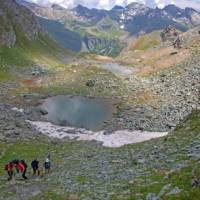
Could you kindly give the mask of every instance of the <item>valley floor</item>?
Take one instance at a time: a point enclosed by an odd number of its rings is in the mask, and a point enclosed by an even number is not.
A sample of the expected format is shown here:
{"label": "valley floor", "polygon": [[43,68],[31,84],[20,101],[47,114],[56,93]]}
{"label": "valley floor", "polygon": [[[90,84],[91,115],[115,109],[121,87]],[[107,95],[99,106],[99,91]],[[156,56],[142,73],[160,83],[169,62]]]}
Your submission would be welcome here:
{"label": "valley floor", "polygon": [[[34,107],[40,104],[42,100],[48,97],[63,94],[79,96],[100,97],[108,98],[115,102],[117,109],[112,121],[106,121],[103,128],[111,131],[127,129],[130,130],[142,130],[158,132],[170,131],[194,109],[200,107],[200,65],[198,43],[196,44],[191,43],[183,49],[190,49],[191,56],[173,66],[169,65],[167,69],[157,69],[157,71],[144,76],[140,74],[141,66],[126,66],[120,65],[114,60],[108,58],[86,57],[78,57],[66,64],[60,64],[55,67],[46,68],[39,65],[36,69],[32,68],[26,70],[17,75],[18,78],[7,80],[1,80],[0,85],[0,98],[1,102],[7,102],[16,107],[26,109],[30,111],[31,107],[33,111],[31,118],[36,119],[39,117],[34,114]],[[176,55],[171,55],[171,60],[176,59]],[[128,74],[123,74],[123,70],[128,71]]]}

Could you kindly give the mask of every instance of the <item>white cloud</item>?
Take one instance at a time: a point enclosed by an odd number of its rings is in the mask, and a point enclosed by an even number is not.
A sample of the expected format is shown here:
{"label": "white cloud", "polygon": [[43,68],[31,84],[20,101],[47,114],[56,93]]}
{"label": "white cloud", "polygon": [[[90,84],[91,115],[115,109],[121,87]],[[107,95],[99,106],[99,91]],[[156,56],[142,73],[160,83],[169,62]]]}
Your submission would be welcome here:
{"label": "white cloud", "polygon": [[186,7],[192,7],[198,9],[200,9],[200,0],[26,0],[28,1],[41,4],[44,5],[50,5],[54,3],[61,5],[67,8],[71,8],[76,6],[79,4],[91,8],[95,7],[96,8],[106,9],[110,9],[116,5],[125,6],[130,3],[133,2],[137,2],[146,4],[149,6],[153,7],[157,5],[159,7],[163,7],[169,4],[174,4],[183,8]]}
{"label": "white cloud", "polygon": [[161,6],[159,7],[163,7],[169,4],[174,4],[181,8],[190,7],[194,8],[195,9],[200,10],[200,0],[155,0],[156,4],[159,5]]}

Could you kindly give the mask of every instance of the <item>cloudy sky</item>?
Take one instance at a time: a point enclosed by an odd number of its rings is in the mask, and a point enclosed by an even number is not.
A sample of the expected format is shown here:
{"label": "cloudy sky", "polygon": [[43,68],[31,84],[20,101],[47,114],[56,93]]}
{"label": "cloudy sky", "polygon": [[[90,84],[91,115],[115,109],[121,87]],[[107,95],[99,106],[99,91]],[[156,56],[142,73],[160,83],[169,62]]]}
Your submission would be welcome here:
{"label": "cloudy sky", "polygon": [[132,2],[138,2],[146,4],[151,7],[156,7],[154,6],[162,7],[169,4],[176,4],[177,6],[184,7],[192,7],[198,9],[200,9],[200,0],[26,0],[28,1],[38,3],[44,5],[49,5],[53,3],[56,3],[63,6],[67,8],[72,8],[80,4],[87,7],[91,8],[95,7],[96,8],[109,9],[116,5],[126,6],[128,4]]}

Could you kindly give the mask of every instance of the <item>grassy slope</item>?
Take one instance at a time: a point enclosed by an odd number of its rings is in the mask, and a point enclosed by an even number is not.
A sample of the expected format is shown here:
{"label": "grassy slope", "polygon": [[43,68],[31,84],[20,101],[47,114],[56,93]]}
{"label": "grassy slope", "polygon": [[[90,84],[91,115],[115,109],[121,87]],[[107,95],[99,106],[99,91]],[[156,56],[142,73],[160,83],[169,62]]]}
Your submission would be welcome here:
{"label": "grassy slope", "polygon": [[[194,111],[191,115],[190,114],[183,124],[179,125],[176,129],[167,139],[170,145],[176,145],[177,150],[176,154],[176,162],[183,163],[187,163],[185,167],[183,167],[178,170],[168,168],[164,169],[152,169],[152,173],[151,176],[144,177],[137,180],[133,183],[132,190],[132,196],[129,200],[135,200],[137,196],[136,194],[143,196],[147,195],[149,193],[154,193],[158,195],[163,187],[167,185],[171,185],[170,189],[167,190],[161,195],[162,199],[171,200],[196,200],[200,195],[200,188],[191,188],[191,182],[194,177],[200,177],[200,164],[197,157],[189,156],[183,152],[187,152],[188,147],[192,148],[193,144],[199,140],[200,134],[200,111]],[[173,195],[168,195],[171,189],[177,187],[182,190],[179,194]],[[173,156],[168,158],[168,159],[172,159]]]}
{"label": "grassy slope", "polygon": [[[127,48],[125,48],[117,58],[117,60],[127,62],[134,65],[136,61],[140,56],[142,54],[148,51],[153,49],[155,47],[160,44],[160,35],[158,31],[156,31],[149,34],[143,35],[137,38],[130,42]],[[141,63],[136,63],[139,64]]]}
{"label": "grassy slope", "polygon": [[159,43],[160,45],[160,33],[156,31],[157,32],[153,32],[149,34],[141,36],[130,44],[128,48],[128,50],[132,51],[137,50],[142,50],[144,51],[152,48],[158,45]]}
{"label": "grassy slope", "polygon": [[16,30],[17,36],[17,41],[14,47],[10,48],[6,47],[0,47],[0,80],[4,80],[5,79],[7,80],[6,76],[9,77],[9,71],[18,69],[18,70],[24,67],[29,68],[27,67],[31,66],[36,63],[43,65],[50,66],[55,66],[61,64],[61,61],[59,61],[60,57],[65,55],[69,55],[68,51],[59,47],[56,43],[46,36],[39,34],[38,39],[32,42],[31,42],[18,30],[17,32]]}
{"label": "grassy slope", "polygon": [[[24,158],[30,163],[31,159],[37,156],[41,161],[44,160],[47,153],[51,153],[54,164],[54,168],[52,173],[48,178],[44,177],[36,181],[30,180],[26,183],[26,188],[36,184],[39,187],[46,184],[48,185],[43,191],[43,193],[31,198],[35,200],[40,199],[66,199],[69,193],[68,189],[72,185],[63,185],[63,181],[66,181],[65,175],[74,183],[78,184],[78,190],[74,190],[74,193],[78,192],[78,194],[94,199],[95,191],[100,194],[104,184],[110,184],[106,190],[110,195],[110,199],[117,200],[130,199],[128,200],[142,199],[146,199],[147,194],[152,193],[158,195],[163,187],[169,184],[171,185],[160,197],[166,200],[196,200],[200,193],[199,188],[191,188],[191,178],[200,176],[200,162],[192,156],[188,156],[187,150],[195,141],[198,142],[200,127],[200,111],[194,111],[186,120],[183,124],[176,128],[176,130],[167,137],[135,145],[130,145],[117,149],[111,149],[102,147],[91,143],[81,142],[49,142],[45,139],[40,139],[40,141],[22,141],[11,144],[0,141],[1,152],[0,157],[0,177],[4,174],[3,166],[8,161],[17,157]],[[131,171],[132,170],[142,175],[136,177],[133,181],[129,182],[119,177],[125,172]],[[9,196],[9,184],[2,180],[0,183],[0,192],[2,197]],[[176,186],[182,190],[178,195],[166,195]],[[145,159],[145,165],[139,164],[136,159],[139,154]],[[103,179],[95,177],[98,174],[102,174],[102,169],[108,183]],[[186,165],[177,170],[175,167],[181,165],[181,163],[186,163]],[[16,187],[25,186],[23,182],[19,182]],[[104,164],[98,168],[98,166],[102,161]],[[115,178],[108,179],[106,178],[110,176]],[[119,185],[116,187],[111,187],[115,184]],[[85,155],[91,155],[92,152],[92,158]],[[124,191],[130,191],[124,195]],[[155,149],[157,153],[153,154]],[[161,154],[164,158],[160,157]],[[108,169],[114,169],[111,171]]]}
{"label": "grassy slope", "polygon": [[81,51],[82,39],[80,35],[75,32],[71,31],[70,30],[65,28],[63,24],[60,23],[55,21],[42,18],[38,17],[39,22],[41,23],[44,28],[48,31],[55,40],[59,42],[59,44],[67,49],[69,49],[73,51],[77,52]]}

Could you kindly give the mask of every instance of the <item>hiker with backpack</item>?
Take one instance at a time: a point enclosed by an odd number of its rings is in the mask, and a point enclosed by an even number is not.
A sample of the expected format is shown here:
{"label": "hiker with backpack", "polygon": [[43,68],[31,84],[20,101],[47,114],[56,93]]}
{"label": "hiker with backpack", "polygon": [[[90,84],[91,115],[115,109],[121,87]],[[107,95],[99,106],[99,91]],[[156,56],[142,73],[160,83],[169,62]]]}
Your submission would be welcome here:
{"label": "hiker with backpack", "polygon": [[23,173],[22,176],[24,179],[27,179],[26,174],[28,166],[26,162],[23,160],[21,160],[21,163],[24,167],[25,168]]}
{"label": "hiker with backpack", "polygon": [[8,181],[12,180],[13,174],[14,164],[11,162],[9,162],[9,163],[5,165],[5,170],[6,170],[9,177],[8,176]]}
{"label": "hiker with backpack", "polygon": [[51,163],[49,159],[50,158],[46,158],[45,163],[44,161],[45,174],[49,174],[50,173]]}
{"label": "hiker with backpack", "polygon": [[39,162],[37,158],[35,159],[31,162],[31,166],[33,170],[33,175],[34,177],[37,172],[38,177],[40,175],[39,164]]}
{"label": "hiker with backpack", "polygon": [[27,179],[26,175],[27,167],[28,167],[25,161],[23,160],[19,161],[17,161],[16,164],[16,166],[20,173],[21,171],[23,179],[27,180],[25,179]]}

